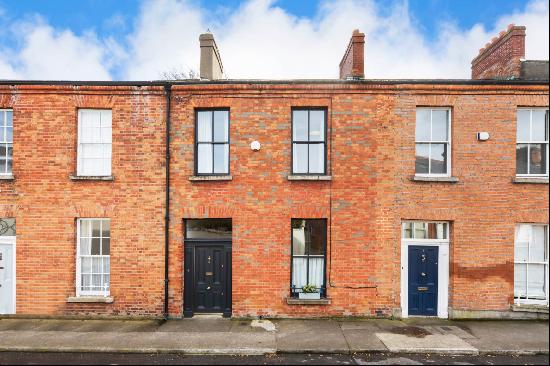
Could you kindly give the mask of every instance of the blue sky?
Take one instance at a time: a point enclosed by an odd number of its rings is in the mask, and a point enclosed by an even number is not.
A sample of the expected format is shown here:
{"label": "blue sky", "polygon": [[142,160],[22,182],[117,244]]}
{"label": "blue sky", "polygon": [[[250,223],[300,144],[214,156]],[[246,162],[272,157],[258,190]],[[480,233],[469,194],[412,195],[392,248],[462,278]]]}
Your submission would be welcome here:
{"label": "blue sky", "polygon": [[[469,58],[508,22],[532,22],[527,35],[543,32],[543,37],[535,36],[537,43],[527,49],[537,50],[548,35],[548,0],[324,0],[248,0],[244,1],[194,0],[113,0],[19,0],[15,1],[0,0],[0,20],[4,26],[0,31],[0,78],[18,77],[23,78],[78,78],[77,71],[89,78],[129,79],[134,78],[156,79],[162,71],[196,69],[196,37],[208,27],[214,32],[231,77],[333,77],[335,73],[328,63],[311,71],[298,65],[327,51],[331,63],[339,60],[351,29],[357,27],[367,33],[367,64],[372,51],[378,52],[381,60],[387,58],[397,63],[393,72],[382,67],[388,63],[372,58],[372,76],[416,77],[413,70],[407,75],[407,63],[399,64],[399,54],[390,57],[386,54],[393,48],[400,47],[397,31],[403,35],[403,57],[410,55],[405,43],[418,42],[422,49],[418,56],[418,77],[429,76],[429,70],[439,69],[451,76],[467,76],[468,62],[460,71],[456,65],[443,65],[445,57],[458,57],[465,52]],[[273,41],[262,57],[270,57],[271,69],[260,69],[255,65],[243,66],[236,54],[248,55],[249,51],[240,49],[247,40],[256,46],[260,39]],[[50,53],[44,62],[56,62],[53,54],[58,53],[62,63],[74,55],[79,66],[72,72],[53,68],[36,60],[34,54]],[[288,45],[288,40],[320,44],[306,47],[301,55],[301,45]],[[465,48],[458,54],[442,44],[452,42]],[[440,60],[427,62],[424,69],[422,59],[431,53]],[[291,52],[281,57],[282,68],[273,59],[282,51]],[[155,47],[155,43],[170,47],[171,51]],[[146,35],[147,29],[156,34],[156,40]],[[543,57],[549,52],[547,46],[537,58]],[[249,33],[257,33],[258,39],[251,38]],[[546,30],[539,29],[546,19]],[[134,62],[141,62],[141,70]],[[266,62],[260,58],[257,63]],[[370,38],[373,46],[369,48]]]}

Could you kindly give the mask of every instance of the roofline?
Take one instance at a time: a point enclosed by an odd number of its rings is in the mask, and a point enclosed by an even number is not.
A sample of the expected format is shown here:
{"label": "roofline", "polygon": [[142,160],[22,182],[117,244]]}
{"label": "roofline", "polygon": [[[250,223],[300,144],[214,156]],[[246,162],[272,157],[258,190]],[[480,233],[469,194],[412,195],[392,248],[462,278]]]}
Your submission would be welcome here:
{"label": "roofline", "polygon": [[288,84],[292,85],[305,84],[357,84],[361,85],[378,84],[386,85],[409,84],[457,85],[548,85],[549,80],[495,79],[478,80],[470,79],[367,79],[353,80],[331,79],[290,79],[284,80],[262,79],[239,79],[209,80],[187,79],[185,80],[173,80],[167,81],[163,80],[147,81],[84,81],[62,80],[0,80],[0,85],[52,85],[75,86],[134,86],[138,87],[153,86],[180,85],[201,85],[254,84],[266,84],[281,85]]}

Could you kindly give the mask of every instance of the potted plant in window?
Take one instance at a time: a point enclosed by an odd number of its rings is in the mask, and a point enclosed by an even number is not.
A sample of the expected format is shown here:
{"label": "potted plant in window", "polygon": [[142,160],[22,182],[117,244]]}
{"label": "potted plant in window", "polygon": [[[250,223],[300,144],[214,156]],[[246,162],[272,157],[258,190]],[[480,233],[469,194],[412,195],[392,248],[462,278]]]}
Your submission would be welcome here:
{"label": "potted plant in window", "polygon": [[320,294],[319,289],[315,286],[311,284],[309,284],[302,287],[302,292],[299,293],[299,299],[317,300],[320,299]]}

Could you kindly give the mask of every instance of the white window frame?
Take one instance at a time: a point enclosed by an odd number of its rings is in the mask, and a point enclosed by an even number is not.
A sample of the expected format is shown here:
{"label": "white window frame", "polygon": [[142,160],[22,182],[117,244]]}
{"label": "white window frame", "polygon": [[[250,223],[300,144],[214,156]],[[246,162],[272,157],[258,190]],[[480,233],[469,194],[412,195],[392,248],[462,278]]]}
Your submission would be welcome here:
{"label": "white window frame", "polygon": [[[110,285],[111,281],[109,281],[109,289],[102,291],[88,291],[82,290],[81,285],[82,285],[81,280],[82,276],[81,269],[81,264],[80,243],[81,235],[80,230],[82,221],[93,221],[110,220],[106,218],[78,218],[77,221],[77,229],[76,252],[76,297],[85,296],[99,296],[110,297]],[[108,257],[110,262],[110,255],[91,255],[88,257],[96,257],[103,258]],[[111,238],[111,233],[109,233],[109,238]],[[110,270],[109,275],[110,277]],[[101,247],[101,241],[100,244]]]}
{"label": "white window frame", "polygon": [[[4,135],[5,137],[6,123],[6,117],[7,113],[4,112],[12,112],[12,142],[7,142],[4,136],[4,140],[0,140],[0,145],[4,145],[11,144],[12,150],[13,151],[14,138],[13,137],[14,126],[13,125],[13,109],[7,108],[3,109],[0,109],[1,114],[2,112],[3,118],[3,127],[4,131]],[[8,172],[0,172],[0,175],[9,177],[13,175],[13,154],[11,158],[12,164],[12,171]],[[1,158],[3,158],[7,157],[7,155],[4,157],[5,156],[0,157]]]}
{"label": "white window frame", "polygon": [[[401,245],[401,314],[402,318],[409,318],[408,309],[408,267],[409,263],[408,252],[409,245],[418,246],[438,246],[438,302],[437,317],[444,319],[448,318],[449,291],[449,275],[450,229],[450,222],[444,221],[409,220],[403,220],[400,227]],[[446,223],[446,239],[417,239],[404,237],[404,225],[408,223],[416,223],[414,222],[429,223]]]}
{"label": "white window frame", "polygon": [[[451,177],[452,175],[452,108],[448,107],[423,107],[423,106],[416,107],[415,111],[416,112],[420,109],[425,109],[430,110],[430,139],[432,138],[433,130],[432,126],[433,120],[433,111],[440,110],[444,111],[448,111],[448,137],[447,141],[434,141],[416,140],[416,132],[415,134],[415,176],[422,177]],[[431,144],[447,144],[447,174],[419,173],[416,172],[416,144],[429,144],[429,157],[428,162],[429,166],[428,171],[431,172]],[[415,131],[416,131],[416,114],[415,112]]]}
{"label": "white window frame", "polygon": [[[517,174],[517,157],[516,160],[516,176],[520,178],[526,178],[533,177],[531,178],[544,177],[549,177],[549,169],[550,165],[549,160],[549,140],[541,141],[536,140],[530,141],[517,140],[517,130],[518,126],[517,113],[516,115],[516,150],[518,145],[523,144],[530,145],[535,144],[539,144],[546,145],[546,174]],[[549,108],[534,107],[536,108],[518,108],[518,112],[522,110],[530,112],[529,127],[529,135],[531,138],[532,132],[532,121],[533,111],[538,110],[544,110],[548,116]],[[530,148],[528,148],[527,159],[527,168],[529,172],[530,160]],[[550,128],[547,125],[547,129]],[[550,131],[547,132],[550,134]]]}
{"label": "white window frame", "polygon": [[[78,109],[78,137],[77,160],[77,176],[83,176],[81,177],[90,176],[103,176],[107,177],[112,175],[112,109]],[[104,168],[102,174],[86,174],[82,171],[83,167],[83,163],[82,159],[84,158],[82,150],[84,145],[91,144],[93,143],[83,143],[82,140],[83,135],[82,120],[82,112],[96,112],[100,114],[100,124],[101,122],[101,116],[102,112],[109,112],[110,116],[111,129],[111,133],[110,142],[105,142],[101,141],[94,144],[105,145],[110,145],[110,153],[111,157],[107,168],[103,167]]]}
{"label": "white window frame", "polygon": [[[530,226],[531,230],[529,235],[528,256],[527,261],[517,261],[514,253],[514,272],[516,264],[526,264],[526,290],[527,294],[525,299],[515,297],[515,277],[514,280],[514,303],[518,305],[526,304],[537,305],[544,305],[548,306],[549,302],[549,264],[548,260],[549,252],[549,226],[546,224],[524,223],[518,223],[515,228],[514,243],[514,252],[516,248],[517,231],[519,226],[524,225]],[[545,287],[546,299],[529,299],[528,289],[529,290],[528,284],[529,282],[529,269],[528,271],[529,264],[540,265],[545,265]],[[530,250],[533,233],[533,227],[537,226],[544,227],[545,229],[546,261],[542,262],[536,261],[530,261]]]}

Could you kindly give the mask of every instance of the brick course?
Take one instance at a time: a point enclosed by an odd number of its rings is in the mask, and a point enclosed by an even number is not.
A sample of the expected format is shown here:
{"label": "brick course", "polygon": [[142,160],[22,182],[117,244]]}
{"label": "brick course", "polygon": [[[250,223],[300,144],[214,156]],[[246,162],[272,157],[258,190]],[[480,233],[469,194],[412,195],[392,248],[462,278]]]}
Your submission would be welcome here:
{"label": "brick course", "polygon": [[[176,318],[183,315],[183,221],[187,218],[233,218],[233,316],[391,316],[400,306],[400,231],[402,219],[451,221],[450,308],[466,310],[508,310],[513,298],[514,227],[519,222],[548,223],[548,185],[512,184],[515,173],[516,110],[518,106],[548,107],[548,85],[504,84],[461,85],[389,83],[202,83],[174,86],[172,100],[169,313]],[[17,218],[17,314],[162,316],[164,271],[165,97],[162,87],[5,85],[0,86],[0,107],[14,109],[14,181],[0,181],[0,216]],[[290,282],[290,218],[326,218],[330,224],[327,254],[327,283],[331,305],[287,305]],[[111,292],[114,304],[67,304],[67,298],[75,294],[75,220],[80,217],[107,217],[111,219]],[[460,179],[457,184],[414,182],[415,114],[417,106],[444,106],[452,108],[452,175]],[[326,107],[328,111],[328,171],[332,181],[289,181],[291,149],[291,108],[298,106]],[[69,176],[76,170],[77,108],[113,108],[113,182],[70,181]],[[194,110],[200,107],[230,107],[230,167],[233,181],[189,182],[194,170]],[[489,131],[492,139],[482,143],[475,139],[478,131]],[[261,151],[251,151],[250,142],[261,141]]]}

